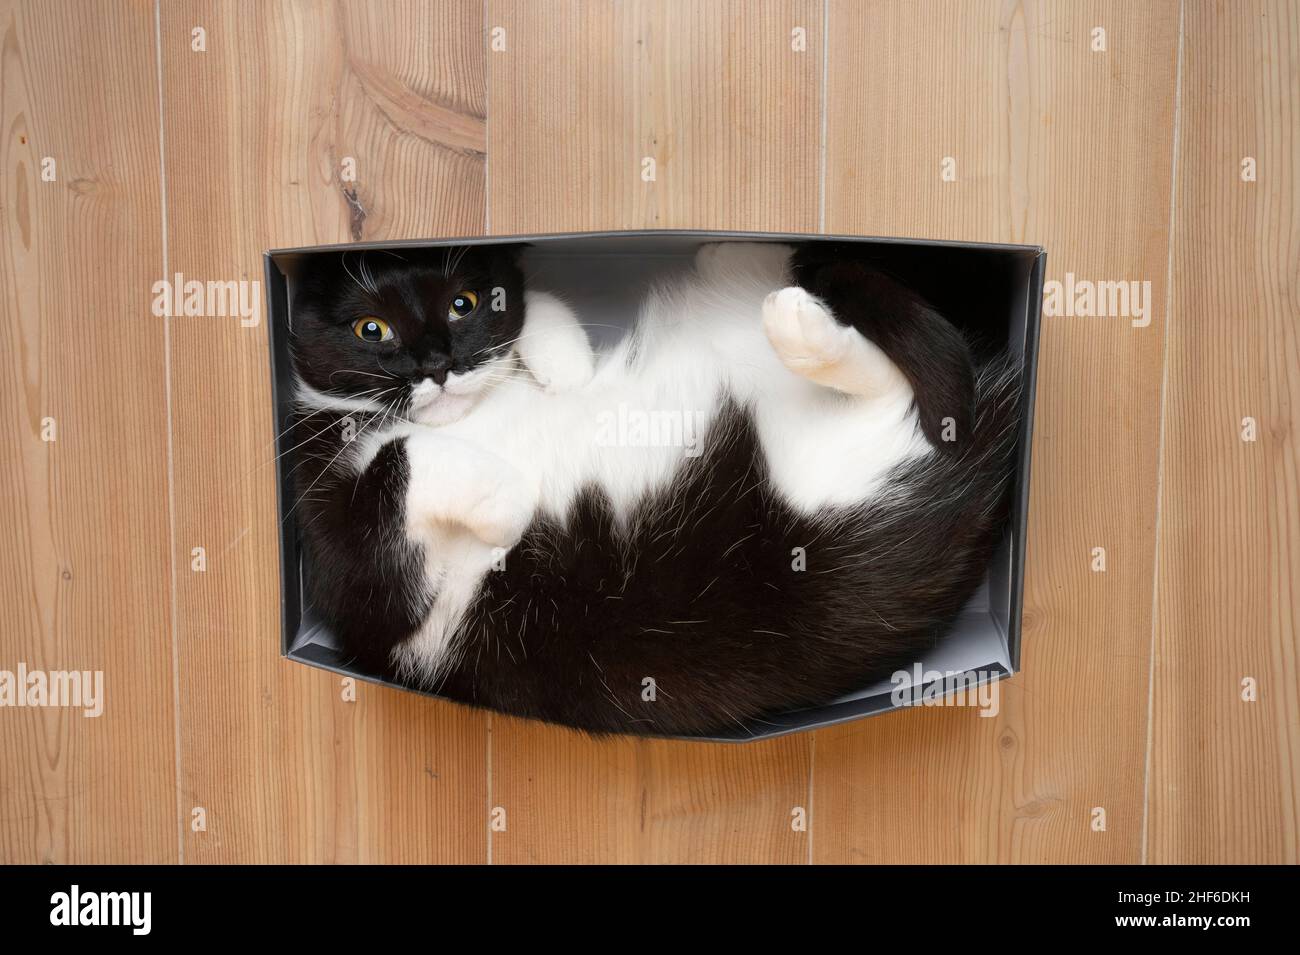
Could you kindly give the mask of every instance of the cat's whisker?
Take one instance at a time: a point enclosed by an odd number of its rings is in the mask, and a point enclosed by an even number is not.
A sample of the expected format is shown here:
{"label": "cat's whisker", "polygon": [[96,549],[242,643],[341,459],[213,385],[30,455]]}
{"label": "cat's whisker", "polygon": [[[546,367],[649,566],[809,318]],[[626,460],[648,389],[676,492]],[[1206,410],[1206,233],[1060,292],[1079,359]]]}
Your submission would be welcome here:
{"label": "cat's whisker", "polygon": [[471,247],[469,245],[461,246],[453,262],[449,271],[454,273],[461,263]]}
{"label": "cat's whisker", "polygon": [[301,414],[297,411],[291,412],[291,416],[298,416],[296,420],[292,421],[282,430],[276,433],[274,437],[261,448],[262,452],[273,446],[286,435],[295,428],[308,419],[329,409],[325,408],[318,408],[306,414]]}
{"label": "cat's whisker", "polygon": [[340,260],[343,269],[359,288],[364,292],[370,293],[369,291],[352,272],[347,263],[346,252],[341,255]]}
{"label": "cat's whisker", "polygon": [[[304,413],[294,410],[291,415],[296,416],[296,420],[291,421],[284,429],[277,432],[275,436],[260,449],[264,451],[273,446],[290,432],[312,417],[327,411],[337,411],[341,409],[328,406],[314,408],[311,412]],[[296,408],[300,403],[296,399],[293,403]],[[371,393],[361,394],[361,397],[368,397]],[[258,465],[259,468],[265,465]]]}
{"label": "cat's whisker", "polygon": [[[295,445],[264,461],[245,474],[246,477],[279,460],[288,454],[302,447],[339,424],[339,421],[332,421],[326,426]],[[366,396],[377,400],[392,391],[396,390],[402,386],[396,386],[376,393],[371,393]],[[307,419],[308,415],[286,428],[281,434],[281,438],[290,431]],[[340,409],[321,408],[311,414],[313,415],[322,411],[331,410],[337,413]],[[297,470],[297,465],[286,473],[286,477]],[[353,412],[357,414],[363,414],[366,412]],[[400,396],[396,400],[400,400]]]}
{"label": "cat's whisker", "polygon": [[[549,332],[544,329],[524,332],[515,338],[503,343],[495,343],[477,351],[475,356],[486,352],[508,348],[527,338],[537,335],[544,335]],[[618,330],[626,330],[625,326],[603,323],[582,322],[580,328],[606,328]]]}
{"label": "cat's whisker", "polygon": [[[382,418],[379,425],[375,430],[381,433],[387,427],[390,420],[401,400],[402,396],[400,394],[390,401]],[[365,472],[361,471],[358,475],[357,479],[354,483],[354,487],[350,502],[350,505],[355,502],[355,496],[361,480]]]}
{"label": "cat's whisker", "polygon": [[282,458],[286,455],[309,443],[316,438],[339,425],[339,421],[332,421],[321,429],[297,444],[281,452],[267,462],[263,462],[259,467],[264,467]]}
{"label": "cat's whisker", "polygon": [[343,442],[338,450],[308,487],[298,498],[281,520],[281,525],[288,519],[321,479],[333,466],[340,456],[360,438],[362,434],[372,427],[374,421],[365,423],[352,439]]}
{"label": "cat's whisker", "polygon": [[[273,460],[277,461],[291,451],[295,451],[309,441],[319,437],[333,427],[338,425],[339,421],[332,421],[320,430],[310,438],[308,438],[290,448],[285,451],[279,452]],[[378,400],[391,391],[395,391],[399,386],[395,386],[381,391],[371,397],[375,400]],[[340,421],[346,421],[351,417],[350,414],[344,414]],[[400,395],[399,398],[393,400],[400,400]],[[359,413],[366,413],[364,412],[356,412]]]}
{"label": "cat's whisker", "polygon": [[475,352],[474,356],[493,351],[502,351],[514,345],[520,341],[535,335],[541,335],[546,334],[545,329],[532,332],[527,332],[520,335],[515,338],[503,343],[495,343],[484,347]]}
{"label": "cat's whisker", "polygon": [[331,381],[335,375],[344,374],[352,374],[379,378],[383,380],[390,380],[396,376],[384,375],[352,369],[340,369],[333,372],[328,376]]}
{"label": "cat's whisker", "polygon": [[377,297],[379,296],[379,291],[375,282],[372,274],[368,271],[365,260],[365,251],[359,252],[359,270],[362,276],[368,283],[367,287],[370,292]]}

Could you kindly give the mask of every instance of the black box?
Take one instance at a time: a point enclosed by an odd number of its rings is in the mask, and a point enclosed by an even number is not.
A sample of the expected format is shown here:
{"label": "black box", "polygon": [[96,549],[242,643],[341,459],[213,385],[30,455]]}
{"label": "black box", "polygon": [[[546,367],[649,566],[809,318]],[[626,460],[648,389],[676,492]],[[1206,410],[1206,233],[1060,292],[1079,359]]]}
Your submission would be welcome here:
{"label": "black box", "polygon": [[[1023,372],[1021,417],[1012,520],[990,566],[985,582],[952,629],[921,662],[918,685],[886,680],[823,706],[785,713],[710,740],[745,741],[840,723],[909,705],[957,685],[985,691],[993,682],[1016,672],[1020,667],[1021,619],[1033,407],[1045,261],[1043,249],[1027,246],[838,236],[698,231],[638,231],[405,241],[275,250],[265,253],[266,294],[276,432],[281,436],[288,425],[293,391],[288,346],[294,276],[300,263],[313,253],[526,242],[525,270],[538,276],[530,286],[561,291],[585,323],[616,316],[626,324],[636,313],[641,296],[654,276],[691,265],[696,250],[702,243],[726,240],[851,244],[916,289],[944,316],[989,315],[983,327],[962,327],[985,350],[1009,349],[1021,357]],[[343,665],[329,629],[314,615],[305,595],[300,536],[294,516],[284,514],[295,500],[281,438],[277,440],[277,478],[281,530],[282,656],[367,681],[396,685]],[[953,681],[932,683],[933,672],[965,675]],[[597,347],[612,331],[588,327]],[[989,303],[980,309],[969,308],[972,301]]]}

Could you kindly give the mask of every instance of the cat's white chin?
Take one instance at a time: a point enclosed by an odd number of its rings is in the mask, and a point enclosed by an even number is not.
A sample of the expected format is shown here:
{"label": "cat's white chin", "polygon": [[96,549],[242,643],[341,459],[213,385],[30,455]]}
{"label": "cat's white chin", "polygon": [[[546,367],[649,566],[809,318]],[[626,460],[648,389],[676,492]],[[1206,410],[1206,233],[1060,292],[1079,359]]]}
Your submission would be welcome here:
{"label": "cat's white chin", "polygon": [[407,415],[409,420],[427,426],[443,426],[459,420],[467,414],[482,397],[488,378],[488,371],[486,367],[466,373],[448,375],[443,384],[439,385],[427,378],[412,388]]}
{"label": "cat's white chin", "polygon": [[413,402],[408,410],[407,417],[413,422],[428,426],[443,426],[459,420],[469,413],[477,402],[480,394],[458,395],[443,391],[435,397],[422,402]]}

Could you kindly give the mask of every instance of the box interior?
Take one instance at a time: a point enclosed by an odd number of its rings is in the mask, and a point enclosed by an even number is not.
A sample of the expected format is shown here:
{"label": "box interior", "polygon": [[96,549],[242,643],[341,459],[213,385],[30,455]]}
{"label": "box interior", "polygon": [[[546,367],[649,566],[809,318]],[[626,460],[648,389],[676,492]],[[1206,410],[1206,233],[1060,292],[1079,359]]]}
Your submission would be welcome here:
{"label": "box interior", "polygon": [[[982,585],[952,628],[921,661],[923,670],[944,673],[980,672],[982,683],[1012,674],[1019,668],[1019,612],[1024,519],[1037,321],[1042,279],[1042,250],[1026,247],[883,240],[705,233],[623,233],[529,238],[522,260],[529,287],[557,292],[574,306],[596,348],[606,347],[627,331],[650,284],[690,268],[699,245],[735,237],[750,241],[831,241],[841,244],[846,255],[869,259],[915,287],[946,317],[966,316],[958,322],[974,345],[978,357],[1006,348],[1025,358],[1024,419],[1015,512]],[[282,531],[285,612],[282,651],[291,658],[365,679],[376,677],[342,667],[332,633],[313,613],[302,582],[302,559],[297,530],[289,519]],[[285,348],[297,267],[312,250],[269,252],[267,265],[278,432],[287,424],[292,377]],[[753,739],[847,720],[894,708],[891,696],[894,685],[886,679],[819,708],[797,711],[718,739]],[[507,239],[358,245],[349,248],[387,248],[508,241]],[[281,509],[293,500],[292,491],[281,479]],[[987,302],[988,308],[972,309],[971,301]]]}

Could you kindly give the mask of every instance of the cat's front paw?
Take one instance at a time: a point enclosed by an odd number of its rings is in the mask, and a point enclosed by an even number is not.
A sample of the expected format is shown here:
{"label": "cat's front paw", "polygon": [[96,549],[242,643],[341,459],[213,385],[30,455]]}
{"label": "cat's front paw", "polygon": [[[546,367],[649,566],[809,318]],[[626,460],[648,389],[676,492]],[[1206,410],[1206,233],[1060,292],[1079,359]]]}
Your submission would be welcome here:
{"label": "cat's front paw", "polygon": [[576,390],[587,384],[594,374],[594,358],[589,341],[571,309],[559,299],[547,292],[527,292],[525,325],[516,347],[522,362],[542,389],[552,394]]}
{"label": "cat's front paw", "polygon": [[578,390],[590,381],[594,373],[594,362],[589,351],[557,350],[538,355],[534,354],[525,363],[537,383],[548,393],[560,393]]}
{"label": "cat's front paw", "polygon": [[429,431],[420,431],[408,437],[406,444],[409,477],[405,503],[408,536],[427,544],[437,539],[440,532],[461,527],[489,545],[507,548],[516,544],[534,518],[539,490],[522,472],[500,457],[468,443]]}
{"label": "cat's front paw", "polygon": [[499,486],[484,496],[465,513],[463,518],[466,528],[480,540],[494,547],[509,549],[519,542],[534,518],[536,507],[535,496],[526,493],[522,486]]}
{"label": "cat's front paw", "polygon": [[800,287],[787,287],[771,293],[765,299],[762,310],[764,329],[772,346],[784,364],[791,370],[804,375],[832,366],[844,359],[855,331],[838,323],[821,301]]}
{"label": "cat's front paw", "polygon": [[518,543],[532,521],[536,510],[536,499],[521,482],[485,480],[473,488],[453,488],[445,485],[408,496],[407,521],[409,536],[427,544],[447,530],[462,528],[487,545],[509,549]]}

